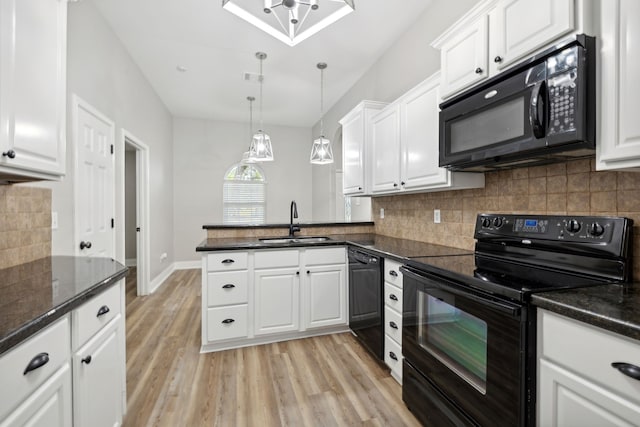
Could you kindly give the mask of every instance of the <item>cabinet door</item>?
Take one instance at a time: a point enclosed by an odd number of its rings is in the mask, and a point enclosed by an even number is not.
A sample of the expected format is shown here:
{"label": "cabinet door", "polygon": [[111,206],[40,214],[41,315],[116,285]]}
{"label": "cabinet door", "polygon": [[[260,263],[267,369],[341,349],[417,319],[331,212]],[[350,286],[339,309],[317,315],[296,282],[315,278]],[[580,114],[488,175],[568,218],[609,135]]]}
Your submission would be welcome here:
{"label": "cabinet door", "polygon": [[440,77],[438,73],[404,96],[400,104],[401,110],[401,132],[402,178],[403,188],[408,189],[448,185],[450,174],[446,169],[439,167],[439,86]]}
{"label": "cabinet door", "polygon": [[4,154],[12,150],[12,154],[0,157],[0,170],[38,178],[63,175],[65,170],[66,54],[66,32],[67,0],[3,0],[0,5],[0,148]]}
{"label": "cabinet door", "polygon": [[67,427],[72,425],[72,399],[71,370],[68,361],[59,369],[43,384],[30,394],[28,398],[10,414],[0,422],[0,427],[24,426],[43,427]]}
{"label": "cabinet door", "polygon": [[300,303],[299,298],[300,292],[299,288],[300,284],[299,269],[290,269],[256,270],[254,283],[255,313],[255,335],[259,335],[283,332],[295,331],[299,330],[299,309]]}
{"label": "cabinet door", "polygon": [[447,97],[488,77],[487,59],[488,55],[488,16],[483,16],[474,22],[466,26],[442,46],[441,51],[442,91],[443,97]]}
{"label": "cabinet door", "polygon": [[640,42],[640,2],[633,0],[613,0],[601,5],[599,13],[602,31],[600,56],[601,74],[597,81],[600,86],[599,132],[596,148],[596,165],[598,170],[632,168],[640,168],[640,122],[638,118],[640,111],[638,100],[640,96],[640,57],[637,47]]}
{"label": "cabinet door", "polygon": [[396,105],[392,105],[381,112],[372,118],[372,193],[379,193],[396,191],[400,190],[400,162],[399,107]]}
{"label": "cabinet door", "polygon": [[119,335],[122,318],[120,315],[115,319],[74,354],[73,358],[74,410],[74,426],[79,427],[119,426],[123,417],[122,398],[122,360],[121,355],[122,349]]}
{"label": "cabinet door", "polygon": [[591,426],[595,427],[636,425],[640,419],[640,405],[630,402],[590,381],[549,361],[542,359],[539,364],[538,413],[538,422],[540,426],[558,427],[565,426]]}
{"label": "cabinet door", "polygon": [[493,73],[498,72],[534,51],[544,47],[563,35],[571,32],[574,28],[574,0],[501,0],[491,14],[490,19],[490,40],[491,46],[489,59]]}
{"label": "cabinet door", "polygon": [[306,320],[306,325],[307,329],[343,324],[347,325],[346,310],[346,269],[345,265],[336,265],[334,266],[312,267],[307,267],[305,281],[306,287],[305,292],[308,303],[305,308],[307,312]]}
{"label": "cabinet door", "polygon": [[364,110],[360,110],[360,112],[352,115],[343,122],[342,127],[343,161],[343,192],[345,195],[350,194],[362,194],[365,190],[364,161],[364,119]]}

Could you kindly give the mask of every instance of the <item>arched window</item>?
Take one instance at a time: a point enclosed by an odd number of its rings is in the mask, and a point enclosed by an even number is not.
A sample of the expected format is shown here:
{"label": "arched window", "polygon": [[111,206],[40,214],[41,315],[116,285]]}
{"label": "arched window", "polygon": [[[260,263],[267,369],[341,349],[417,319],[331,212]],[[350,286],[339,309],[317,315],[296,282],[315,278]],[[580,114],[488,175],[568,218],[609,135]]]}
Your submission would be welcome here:
{"label": "arched window", "polygon": [[225,174],[223,186],[223,224],[264,224],[266,219],[266,179],[263,170],[258,166],[254,164],[249,164],[239,163],[232,166]]}

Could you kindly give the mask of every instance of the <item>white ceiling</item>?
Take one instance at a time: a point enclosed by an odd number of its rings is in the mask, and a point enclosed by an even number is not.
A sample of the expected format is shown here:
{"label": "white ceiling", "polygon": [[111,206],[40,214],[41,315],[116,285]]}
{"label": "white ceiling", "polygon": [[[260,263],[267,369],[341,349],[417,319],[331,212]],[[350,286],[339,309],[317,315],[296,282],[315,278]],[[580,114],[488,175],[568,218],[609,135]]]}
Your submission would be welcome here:
{"label": "white ceiling", "polygon": [[[247,95],[258,96],[259,84],[243,81],[244,72],[259,73],[259,61],[254,57],[257,51],[267,52],[268,57],[264,62],[264,122],[272,124],[310,127],[320,119],[320,73],[316,66],[317,62],[328,62],[325,72],[325,111],[339,99],[418,17],[432,0],[355,0],[356,11],[294,47],[286,45],[223,9],[221,0],[89,0],[94,3],[121,40],[150,83],[174,116],[217,120],[247,122],[249,113]],[[178,72],[176,66],[186,67],[186,72]],[[254,120],[259,119],[255,102]]]}

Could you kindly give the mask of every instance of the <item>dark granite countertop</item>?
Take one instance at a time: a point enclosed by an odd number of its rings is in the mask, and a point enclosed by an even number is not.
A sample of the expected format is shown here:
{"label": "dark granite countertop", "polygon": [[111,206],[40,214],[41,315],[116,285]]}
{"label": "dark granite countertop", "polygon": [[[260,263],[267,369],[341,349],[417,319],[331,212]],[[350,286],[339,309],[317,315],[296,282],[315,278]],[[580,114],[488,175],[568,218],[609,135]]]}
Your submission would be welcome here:
{"label": "dark granite countertop", "polygon": [[[291,225],[288,223],[284,223],[282,224],[260,224],[250,225],[252,224],[245,225],[241,224],[237,225],[207,224],[203,225],[202,229],[254,229],[277,228],[287,228]],[[295,223],[294,225],[306,228],[333,227],[363,226],[375,225],[373,221],[361,221],[359,222],[319,222]]]}
{"label": "dark granite countertop", "polygon": [[531,301],[537,306],[574,319],[632,338],[640,340],[640,283],[624,285],[607,285],[534,294]]}
{"label": "dark granite countertop", "polygon": [[127,275],[128,268],[110,258],[95,258],[64,256],[53,256],[5,269],[0,271],[0,355],[80,305]]}
{"label": "dark granite countertop", "polygon": [[282,244],[278,243],[262,242],[257,238],[213,238],[205,239],[195,250],[199,252],[233,250],[241,250],[256,249],[321,246],[351,245],[374,251],[383,256],[390,257],[401,261],[410,258],[449,255],[473,254],[473,251],[416,241],[395,238],[373,234],[340,234],[338,235],[329,235],[331,240],[317,243],[299,242]]}

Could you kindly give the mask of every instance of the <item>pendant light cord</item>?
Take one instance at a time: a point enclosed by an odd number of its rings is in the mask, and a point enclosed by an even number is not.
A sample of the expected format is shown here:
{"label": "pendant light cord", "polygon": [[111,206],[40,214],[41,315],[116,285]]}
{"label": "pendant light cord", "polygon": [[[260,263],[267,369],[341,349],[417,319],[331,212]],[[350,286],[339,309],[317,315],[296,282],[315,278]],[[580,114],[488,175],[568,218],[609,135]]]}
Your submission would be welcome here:
{"label": "pendant light cord", "polygon": [[263,106],[263,82],[264,78],[263,71],[263,62],[264,58],[261,57],[260,60],[260,128],[259,132],[263,132],[263,112],[262,114]]}
{"label": "pendant light cord", "polygon": [[320,109],[321,113],[320,124],[321,128],[320,135],[322,137],[324,137],[323,123],[323,115],[324,117],[323,108],[323,95],[324,89],[323,91],[324,81],[323,76],[324,72],[324,68],[320,68],[321,73],[320,80],[321,78],[320,87],[321,94],[320,105]]}

